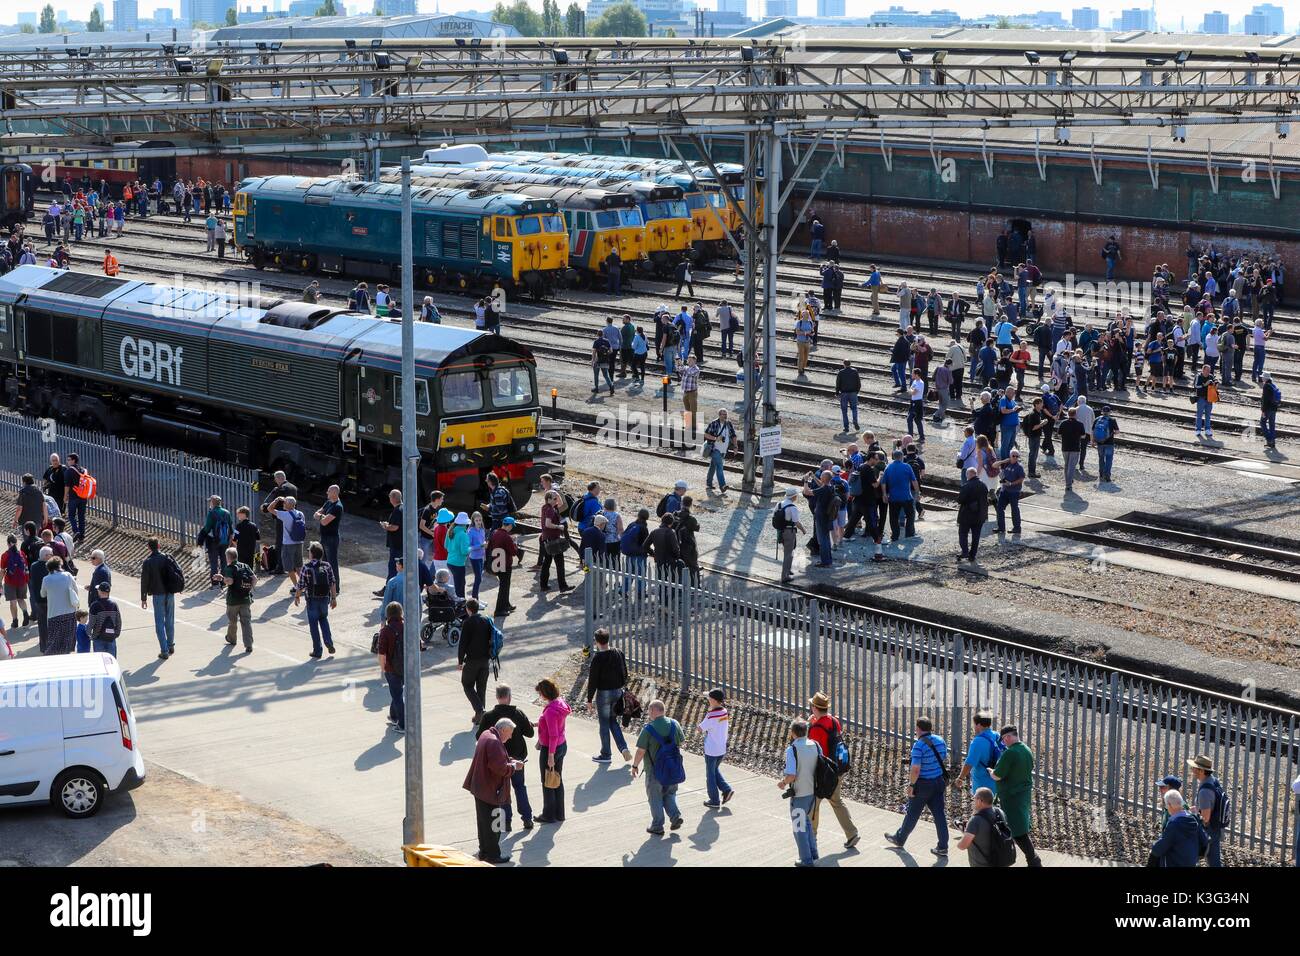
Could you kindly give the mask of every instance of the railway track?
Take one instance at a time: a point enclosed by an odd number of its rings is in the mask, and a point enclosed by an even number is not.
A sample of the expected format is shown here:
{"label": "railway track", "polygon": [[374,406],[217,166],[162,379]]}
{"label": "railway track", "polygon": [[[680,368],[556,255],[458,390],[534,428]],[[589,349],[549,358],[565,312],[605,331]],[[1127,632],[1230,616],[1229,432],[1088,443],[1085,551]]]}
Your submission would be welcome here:
{"label": "railway track", "polygon": [[[518,311],[516,306],[509,319],[510,332],[536,352],[589,367],[589,348],[557,345],[553,335],[544,334],[555,329],[555,316],[529,316]],[[1249,457],[1200,445],[1181,444],[1164,439],[1150,440],[1123,433],[1117,436],[1118,446],[1164,458],[1181,461],[1234,462]],[[1184,426],[1191,431],[1191,415],[1123,403],[1106,398],[1119,411]],[[779,384],[783,391],[838,403],[833,387],[784,377]],[[295,297],[301,290],[300,281],[290,273],[255,273],[262,288]],[[892,395],[865,393],[860,400],[862,404],[902,417],[907,403]],[[557,300],[549,303],[600,315],[622,315],[625,310],[597,303]],[[227,264],[208,255],[179,253],[200,263],[204,269],[253,268],[236,260]],[[167,280],[174,278],[176,270],[133,262],[129,263],[131,271]],[[702,379],[735,388],[734,373],[717,371],[705,365]],[[320,278],[322,291],[345,297],[350,287],[348,281]],[[470,315],[470,305],[457,298],[453,303],[441,302],[439,308],[451,315]],[[810,369],[830,371],[839,366],[828,358],[813,358]],[[964,422],[970,420],[970,411],[953,407],[949,412],[953,419]],[[1300,437],[1300,430],[1283,425],[1279,426],[1279,437]],[[778,367],[789,370],[795,365],[789,357],[778,357]],[[519,333],[524,327],[544,333],[540,340]],[[826,335],[822,338],[829,343],[852,343],[842,337]],[[228,274],[208,274],[207,279],[231,281]],[[144,256],[157,255],[156,249],[134,250]],[[867,366],[866,371],[883,370],[883,366]],[[781,333],[781,340],[792,338],[792,333]],[[114,243],[114,249],[127,249],[120,243]],[[1251,459],[1267,465],[1267,459]],[[1237,422],[1239,427],[1250,422]]]}

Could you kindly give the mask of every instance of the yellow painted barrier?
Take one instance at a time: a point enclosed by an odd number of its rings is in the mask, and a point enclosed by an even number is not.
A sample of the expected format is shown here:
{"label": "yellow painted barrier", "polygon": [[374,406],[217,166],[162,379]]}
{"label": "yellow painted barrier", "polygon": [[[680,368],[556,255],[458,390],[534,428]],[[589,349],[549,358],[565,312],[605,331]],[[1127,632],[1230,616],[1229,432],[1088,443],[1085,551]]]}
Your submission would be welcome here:
{"label": "yellow painted barrier", "polygon": [[485,867],[492,868],[490,864],[482,862],[471,855],[458,850],[446,847],[421,844],[403,846],[404,857],[407,866],[414,867]]}

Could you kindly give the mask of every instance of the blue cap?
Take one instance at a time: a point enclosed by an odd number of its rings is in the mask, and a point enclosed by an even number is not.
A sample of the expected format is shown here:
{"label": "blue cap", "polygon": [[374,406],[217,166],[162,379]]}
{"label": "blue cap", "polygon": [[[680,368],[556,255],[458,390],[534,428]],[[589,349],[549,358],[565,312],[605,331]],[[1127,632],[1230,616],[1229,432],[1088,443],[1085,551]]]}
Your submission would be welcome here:
{"label": "blue cap", "polygon": [[509,516],[504,518],[502,522],[503,526],[513,526],[516,522],[515,518]]}
{"label": "blue cap", "polygon": [[1163,778],[1160,782],[1158,786],[1163,786],[1170,789],[1182,790],[1183,783],[1182,779],[1174,775],[1170,775]]}

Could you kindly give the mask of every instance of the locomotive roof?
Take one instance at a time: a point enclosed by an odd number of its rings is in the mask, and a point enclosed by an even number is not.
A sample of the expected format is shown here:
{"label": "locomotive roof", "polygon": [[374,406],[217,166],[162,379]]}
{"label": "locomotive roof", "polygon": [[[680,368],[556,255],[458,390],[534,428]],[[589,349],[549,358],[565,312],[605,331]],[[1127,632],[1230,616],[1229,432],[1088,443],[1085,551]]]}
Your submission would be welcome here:
{"label": "locomotive roof", "polygon": [[[306,203],[327,205],[337,202],[352,205],[401,205],[401,184],[383,182],[377,183],[338,177],[308,177],[277,175],[244,179],[237,191],[281,196]],[[434,209],[477,214],[517,215],[556,212],[558,207],[553,201],[514,193],[488,192],[465,188],[443,187],[413,188],[412,203],[414,208]]]}
{"label": "locomotive roof", "polygon": [[[24,293],[31,305],[89,318],[101,318],[147,328],[169,327],[183,333],[210,334],[213,341],[231,341],[305,355],[326,355],[339,361],[353,356],[362,365],[401,372],[401,323],[333,307],[271,299],[242,304],[218,290],[193,289],[25,264],[0,277],[0,301],[12,301]],[[531,352],[522,345],[493,334],[448,325],[417,323],[414,330],[416,363],[422,374],[432,374],[449,359],[491,352],[531,360]]]}
{"label": "locomotive roof", "polygon": [[640,201],[651,201],[682,198],[684,192],[677,184],[663,184],[650,180],[626,180],[627,172],[576,167],[560,167],[537,163],[518,163],[502,167],[507,171],[538,174],[590,182],[602,188],[615,189],[621,188],[630,192]]}
{"label": "locomotive roof", "polygon": [[[571,180],[556,182],[543,181],[546,177],[509,172],[504,170],[458,170],[454,167],[421,165],[413,168],[412,186],[453,186],[458,183],[472,183],[475,188],[506,192],[512,191],[533,197],[553,200],[563,209],[599,210],[634,207],[636,199],[628,192],[621,192],[601,187],[575,183]],[[400,171],[385,169],[381,178],[387,182],[400,182]],[[539,182],[526,181],[535,177]]]}

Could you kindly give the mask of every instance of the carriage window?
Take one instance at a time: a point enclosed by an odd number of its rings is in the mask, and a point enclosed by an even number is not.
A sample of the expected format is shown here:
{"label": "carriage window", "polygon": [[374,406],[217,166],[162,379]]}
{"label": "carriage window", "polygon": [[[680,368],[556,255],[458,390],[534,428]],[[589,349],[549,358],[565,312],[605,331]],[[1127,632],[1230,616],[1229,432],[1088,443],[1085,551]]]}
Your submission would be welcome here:
{"label": "carriage window", "polygon": [[[416,379],[416,409],[417,415],[426,416],[430,414],[431,408],[427,381],[423,379]],[[401,410],[402,381],[400,376],[394,376],[393,395],[393,409]]]}
{"label": "carriage window", "polygon": [[489,378],[493,405],[497,408],[510,408],[525,405],[531,402],[533,395],[531,378],[527,367],[519,367],[491,370]]}
{"label": "carriage window", "polygon": [[443,411],[448,414],[479,411],[483,406],[482,384],[477,374],[473,372],[463,372],[441,376],[442,404]]}

